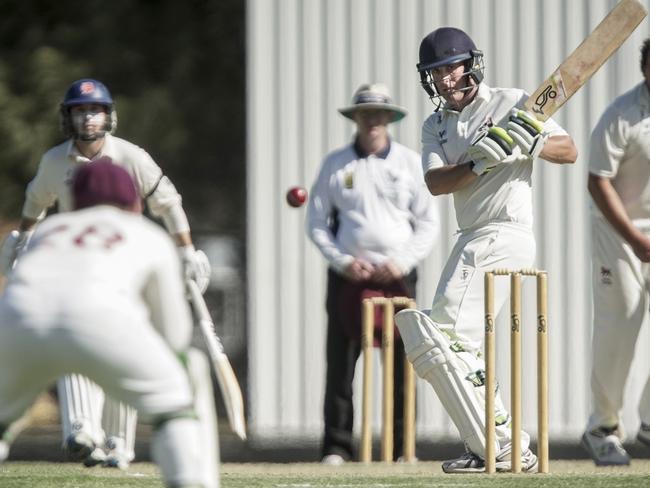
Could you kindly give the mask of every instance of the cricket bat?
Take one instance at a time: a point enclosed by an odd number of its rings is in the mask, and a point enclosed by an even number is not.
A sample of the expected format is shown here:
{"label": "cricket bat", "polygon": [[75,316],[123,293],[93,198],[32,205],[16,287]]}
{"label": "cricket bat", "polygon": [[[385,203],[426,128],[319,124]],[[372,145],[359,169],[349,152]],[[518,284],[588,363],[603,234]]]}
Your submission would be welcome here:
{"label": "cricket bat", "polygon": [[578,91],[631,34],[647,14],[645,7],[637,0],[621,0],[590,34],[535,91],[524,104],[525,109],[533,114],[541,121],[545,121],[567,102],[570,97]]}
{"label": "cricket bat", "polygon": [[242,440],[246,440],[246,430],[243,397],[240,386],[220,340],[216,333],[215,327],[204,299],[198,286],[194,280],[188,280],[187,285],[190,295],[190,299],[197,317],[199,324],[217,380],[227,412],[229,423],[233,432],[239,436]]}

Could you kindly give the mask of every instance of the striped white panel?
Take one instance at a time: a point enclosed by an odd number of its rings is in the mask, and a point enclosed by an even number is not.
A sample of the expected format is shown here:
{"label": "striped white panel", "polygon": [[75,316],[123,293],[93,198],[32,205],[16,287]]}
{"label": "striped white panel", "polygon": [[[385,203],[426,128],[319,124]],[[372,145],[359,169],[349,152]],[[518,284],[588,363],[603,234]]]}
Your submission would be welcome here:
{"label": "striped white panel", "polygon": [[[250,424],[252,438],[277,439],[290,436],[319,437],[322,426],[325,320],[325,272],[323,260],[304,234],[304,209],[290,209],[284,202],[284,193],[293,183],[310,187],[325,153],[350,141],[355,127],[335,110],[349,103],[353,91],[362,82],[382,81],[390,85],[396,102],[408,108],[410,116],[390,129],[398,141],[418,150],[421,124],[433,108],[420,87],[415,67],[420,39],[438,26],[453,25],[466,30],[485,53],[487,82],[494,86],[519,86],[532,92],[600,21],[615,4],[616,0],[528,0],[436,0],[247,0],[248,139],[248,328]],[[585,189],[589,132],[607,103],[639,81],[638,48],[650,30],[646,19],[631,38],[556,117],[575,139],[582,154],[573,168],[539,163],[534,174],[535,231],[538,239],[538,267],[549,270],[549,289],[551,436],[553,440],[575,440],[582,430],[588,416],[591,318],[590,241],[588,231],[588,195]],[[439,197],[442,203],[442,238],[420,270],[419,303],[425,309],[431,302],[442,267],[454,241],[455,217],[449,197]],[[418,381],[418,432],[436,439],[457,435],[428,385]],[[650,367],[650,357],[638,353],[627,386],[624,422],[633,434],[637,427],[636,402]],[[534,337],[525,337],[524,426],[535,433],[534,355]],[[502,380],[505,400],[509,400],[507,353],[499,358],[499,376]],[[526,316],[534,317],[534,292],[528,283],[524,295]],[[650,334],[645,329],[639,339],[639,351],[647,349]],[[507,351],[507,338],[499,338],[500,350]]]}

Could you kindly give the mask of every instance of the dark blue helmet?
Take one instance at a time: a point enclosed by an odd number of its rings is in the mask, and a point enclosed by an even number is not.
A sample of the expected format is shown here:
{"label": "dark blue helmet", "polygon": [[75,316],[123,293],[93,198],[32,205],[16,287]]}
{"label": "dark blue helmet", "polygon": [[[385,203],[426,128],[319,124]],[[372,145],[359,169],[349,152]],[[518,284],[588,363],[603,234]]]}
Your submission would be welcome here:
{"label": "dark blue helmet", "polygon": [[[72,83],[66,92],[60,106],[61,124],[63,133],[67,137],[72,137],[93,140],[99,137],[103,137],[106,132],[113,133],[117,126],[117,117],[113,100],[110,93],[104,84],[94,79],[85,78],[76,81]],[[104,106],[106,109],[106,122],[101,133],[96,134],[89,139],[81,135],[75,128],[72,123],[70,112],[71,107],[85,104],[92,104]]]}
{"label": "dark blue helmet", "polygon": [[431,73],[432,69],[460,62],[465,60],[465,75],[470,76],[478,85],[483,79],[484,72],[483,53],[477,49],[471,38],[462,30],[451,27],[441,27],[428,34],[421,42],[419,52],[419,61],[417,68],[420,74],[421,82],[424,89],[431,98],[439,98]]}

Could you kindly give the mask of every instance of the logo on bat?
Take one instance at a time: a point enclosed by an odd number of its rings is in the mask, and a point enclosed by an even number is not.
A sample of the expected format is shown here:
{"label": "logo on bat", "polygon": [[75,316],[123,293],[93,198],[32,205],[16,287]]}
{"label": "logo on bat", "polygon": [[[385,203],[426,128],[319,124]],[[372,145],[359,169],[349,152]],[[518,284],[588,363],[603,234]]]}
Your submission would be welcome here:
{"label": "logo on bat", "polygon": [[554,88],[552,84],[549,84],[537,97],[535,100],[535,104],[533,108],[533,111],[540,114],[543,114],[543,109],[544,107],[550,99],[555,99],[557,95],[557,91]]}

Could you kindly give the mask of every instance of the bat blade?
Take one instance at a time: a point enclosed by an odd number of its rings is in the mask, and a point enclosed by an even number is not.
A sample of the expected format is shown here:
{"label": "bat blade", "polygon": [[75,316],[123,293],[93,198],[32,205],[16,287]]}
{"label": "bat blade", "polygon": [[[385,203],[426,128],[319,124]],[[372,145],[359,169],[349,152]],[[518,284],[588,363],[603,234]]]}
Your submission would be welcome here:
{"label": "bat blade", "polygon": [[206,344],[209,356],[213,366],[226,409],[231,428],[242,440],[246,440],[246,428],[243,397],[242,392],[229,360],[217,335],[208,308],[196,282],[189,280],[187,284],[192,304],[198,319],[199,326]]}
{"label": "bat blade", "polygon": [[545,121],[567,102],[569,98],[579,90],[632,33],[647,14],[645,7],[637,0],[621,0],[590,34],[560,65],[537,89],[523,105],[541,121]]}

